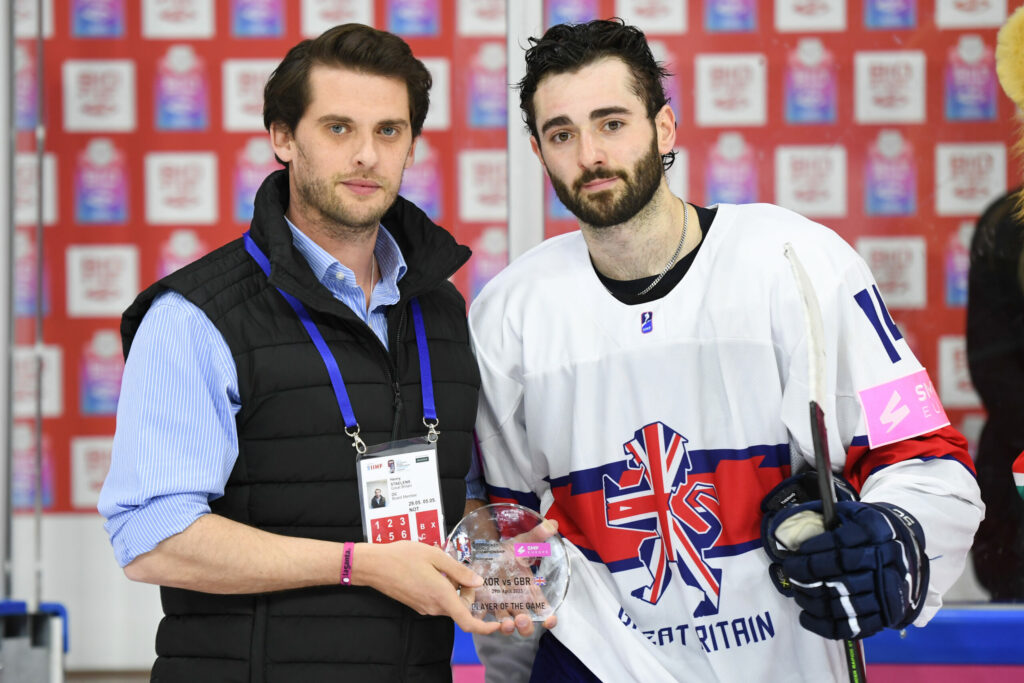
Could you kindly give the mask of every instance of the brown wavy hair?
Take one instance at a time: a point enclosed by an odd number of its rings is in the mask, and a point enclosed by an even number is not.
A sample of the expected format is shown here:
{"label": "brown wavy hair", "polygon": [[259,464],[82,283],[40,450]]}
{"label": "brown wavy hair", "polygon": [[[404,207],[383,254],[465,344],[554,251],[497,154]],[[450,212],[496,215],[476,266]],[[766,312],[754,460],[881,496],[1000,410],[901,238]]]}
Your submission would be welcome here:
{"label": "brown wavy hair", "polygon": [[316,65],[342,67],[373,75],[396,78],[405,82],[407,87],[413,138],[419,135],[429,108],[429,91],[432,85],[432,78],[423,63],[415,57],[407,43],[396,35],[360,24],[351,23],[333,27],[314,39],[305,40],[292,47],[265,84],[263,114],[264,124],[268,131],[273,123],[281,123],[293,131],[310,103],[309,72]]}

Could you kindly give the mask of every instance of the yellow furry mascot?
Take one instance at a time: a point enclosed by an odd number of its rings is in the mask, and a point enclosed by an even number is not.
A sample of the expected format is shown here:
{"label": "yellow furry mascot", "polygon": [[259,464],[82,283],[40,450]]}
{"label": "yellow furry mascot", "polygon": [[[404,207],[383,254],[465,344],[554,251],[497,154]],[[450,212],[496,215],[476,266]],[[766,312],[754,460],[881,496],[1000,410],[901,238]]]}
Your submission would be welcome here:
{"label": "yellow furry mascot", "polygon": [[[1011,15],[998,33],[995,55],[997,77],[1005,93],[1016,105],[1018,118],[1024,127],[1024,6],[1021,6]],[[1024,157],[1024,128],[1023,126],[1014,147],[1017,157]],[[1019,274],[1022,283],[1024,283],[1024,259],[1023,257]],[[1019,204],[1018,212],[1024,218],[1024,204]],[[1024,197],[1018,197],[1018,200],[1024,202]]]}
{"label": "yellow furry mascot", "polygon": [[1006,94],[1017,106],[1019,110],[1024,110],[1024,7],[1020,7],[1012,14],[1000,30],[998,34],[996,52],[996,69],[999,81]]}

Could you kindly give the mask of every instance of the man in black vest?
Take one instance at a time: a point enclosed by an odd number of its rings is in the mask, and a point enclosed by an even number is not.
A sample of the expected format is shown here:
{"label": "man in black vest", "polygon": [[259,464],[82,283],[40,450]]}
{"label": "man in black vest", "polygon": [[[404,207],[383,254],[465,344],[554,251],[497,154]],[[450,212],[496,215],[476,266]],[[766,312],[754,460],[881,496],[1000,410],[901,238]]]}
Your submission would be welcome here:
{"label": "man in black vest", "polygon": [[[161,585],[164,614],[157,637],[154,681],[449,681],[454,621],[467,632],[490,633],[500,626],[474,618],[456,588],[481,585],[481,578],[439,549],[420,542],[364,543],[354,448],[426,435],[420,352],[428,353],[440,436],[437,457],[444,516],[449,529],[462,515],[480,377],[468,344],[464,300],[447,279],[469,258],[469,251],[397,193],[427,113],[431,75],[400,38],[363,25],[342,25],[292,48],[264,88],[264,119],[277,158],[288,168],[270,175],[257,194],[250,232],[144,290],[122,318],[126,364],[111,467],[99,504],[119,562],[129,579]],[[353,425],[337,392],[331,362],[347,388]],[[423,321],[424,342],[418,347],[412,321]]]}

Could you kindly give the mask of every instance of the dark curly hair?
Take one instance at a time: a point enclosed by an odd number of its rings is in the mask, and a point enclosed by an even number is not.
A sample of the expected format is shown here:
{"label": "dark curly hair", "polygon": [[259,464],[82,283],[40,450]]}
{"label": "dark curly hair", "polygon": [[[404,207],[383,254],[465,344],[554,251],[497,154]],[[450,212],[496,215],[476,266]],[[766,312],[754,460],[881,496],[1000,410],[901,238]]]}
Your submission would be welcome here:
{"label": "dark curly hair", "polygon": [[[570,72],[575,72],[601,59],[611,57],[621,59],[628,67],[632,76],[632,90],[645,105],[648,117],[652,120],[668,101],[661,79],[671,75],[653,56],[643,32],[618,18],[607,20],[595,20],[580,24],[559,24],[548,29],[541,38],[528,38],[531,45],[526,52],[526,74],[516,86],[520,93],[520,105],[524,120],[532,136],[540,143],[533,100],[539,84],[546,76]],[[675,151],[662,155],[664,169],[670,168],[675,159]]]}
{"label": "dark curly hair", "polygon": [[413,138],[419,135],[429,108],[429,91],[432,85],[432,78],[423,63],[415,57],[407,43],[396,35],[360,24],[352,23],[333,27],[314,39],[305,40],[292,47],[265,84],[263,116],[265,126],[268,131],[273,123],[282,123],[292,132],[308,107],[311,97],[309,89],[309,74],[313,66],[320,65],[344,67],[373,75],[396,78],[406,82]]}

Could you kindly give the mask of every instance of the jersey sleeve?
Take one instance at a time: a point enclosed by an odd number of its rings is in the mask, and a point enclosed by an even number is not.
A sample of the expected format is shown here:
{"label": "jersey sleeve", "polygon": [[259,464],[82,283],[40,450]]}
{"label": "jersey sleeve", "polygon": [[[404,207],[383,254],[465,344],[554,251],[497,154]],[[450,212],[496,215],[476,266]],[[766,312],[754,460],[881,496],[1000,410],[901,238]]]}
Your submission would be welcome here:
{"label": "jersey sleeve", "polygon": [[[552,499],[547,479],[547,466],[543,459],[532,454],[525,428],[524,407],[524,391],[521,368],[521,347],[501,304],[486,296],[486,292],[471,305],[469,317],[470,337],[481,375],[480,401],[475,429],[476,445],[490,503],[512,502],[543,512],[550,506]],[[497,635],[474,636],[475,651],[488,672],[487,680],[527,680],[543,629],[538,626],[533,637],[526,638]]]}
{"label": "jersey sleeve", "polygon": [[[941,596],[960,575],[984,509],[964,437],[949,424],[935,388],[890,315],[867,265],[845,243],[830,257],[817,258],[808,264],[822,308],[828,391],[824,407],[833,470],[844,475],[858,489],[864,502],[888,502],[902,507],[919,520],[925,532],[927,554],[932,560],[928,600],[916,624],[924,625],[941,605]],[[784,418],[796,449],[813,467],[807,384],[807,339],[799,334],[799,341],[793,346],[784,393]]]}
{"label": "jersey sleeve", "polygon": [[550,504],[550,487],[547,481],[547,465],[545,460],[531,450],[525,427],[524,408],[524,389],[521,374],[521,353],[518,338],[505,317],[493,313],[504,308],[492,299],[474,302],[469,315],[470,337],[481,374],[481,393],[475,431],[488,497],[493,502],[514,502],[538,511]]}

